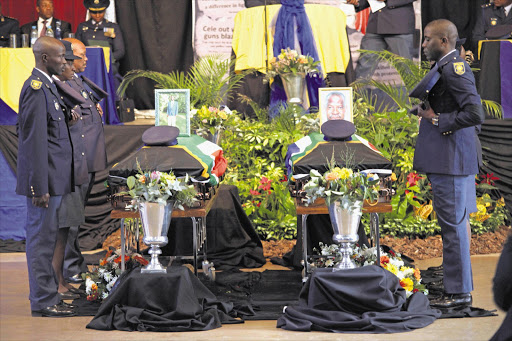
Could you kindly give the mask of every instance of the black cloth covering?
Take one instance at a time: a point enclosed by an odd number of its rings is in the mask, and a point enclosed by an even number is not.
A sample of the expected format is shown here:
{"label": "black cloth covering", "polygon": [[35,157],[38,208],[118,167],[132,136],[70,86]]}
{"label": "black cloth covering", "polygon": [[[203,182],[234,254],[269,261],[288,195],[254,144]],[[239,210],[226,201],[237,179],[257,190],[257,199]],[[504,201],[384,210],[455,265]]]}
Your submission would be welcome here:
{"label": "black cloth covering", "polygon": [[238,314],[231,303],[220,302],[186,267],[169,267],[166,273],[141,274],[140,268],[136,268],[119,282],[101,306],[93,320],[88,324],[86,328],[102,330],[143,331],[175,332],[184,331],[201,331],[219,328],[222,323],[242,323],[243,321],[236,318]]}
{"label": "black cloth covering", "polygon": [[[116,1],[116,18],[125,38],[126,55],[120,62],[120,72],[123,76],[127,72],[135,69],[156,71],[166,73],[173,71],[187,71],[193,62],[192,29],[194,17],[192,10],[193,2],[186,0],[135,0],[131,1]],[[139,78],[127,90],[126,95],[134,100],[135,107],[141,109],[154,108],[154,82],[145,78]]]}
{"label": "black cloth covering", "polygon": [[[214,263],[215,269],[222,269],[233,267],[255,268],[263,266],[266,261],[264,256],[261,242],[255,230],[241,205],[237,186],[221,185],[216,199],[206,219],[207,229],[207,256],[209,261]],[[192,255],[192,222],[190,218],[171,219],[171,224],[168,235],[169,243],[162,248],[162,255]]]}
{"label": "black cloth covering", "polygon": [[500,327],[490,341],[507,340],[512,340],[512,234],[510,234],[508,239],[505,244],[497,266],[495,275],[493,281],[493,287],[494,299],[497,305],[502,309],[508,312]]}
{"label": "black cloth covering", "polygon": [[318,269],[313,272],[301,292],[298,306],[287,306],[284,315],[277,320],[277,327],[288,330],[301,331],[346,332],[373,333],[392,333],[403,332],[425,327],[433,322],[441,315],[440,311],[430,308],[428,298],[422,293],[413,294],[408,300],[404,289],[400,286],[398,278],[388,271],[377,266],[369,266],[360,268],[340,271],[332,271],[332,269]]}

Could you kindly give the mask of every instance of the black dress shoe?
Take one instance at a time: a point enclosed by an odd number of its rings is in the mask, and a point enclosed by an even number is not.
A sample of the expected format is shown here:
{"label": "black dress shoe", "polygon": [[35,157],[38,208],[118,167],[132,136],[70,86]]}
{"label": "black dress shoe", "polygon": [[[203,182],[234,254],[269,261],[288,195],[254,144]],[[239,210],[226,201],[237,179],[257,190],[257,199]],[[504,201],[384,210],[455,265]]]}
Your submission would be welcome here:
{"label": "black dress shoe", "polygon": [[72,300],[80,298],[80,295],[78,294],[73,293],[69,291],[65,291],[67,292],[59,293],[61,300]]}
{"label": "black dress shoe", "polygon": [[446,294],[436,299],[430,301],[430,306],[436,308],[454,308],[467,307],[471,306],[472,302],[472,295],[469,293],[465,293],[461,294]]}
{"label": "black dress shoe", "polygon": [[428,270],[433,271],[443,271],[443,266],[442,264],[439,266],[433,266],[428,268]]}
{"label": "black dress shoe", "polygon": [[76,305],[67,303],[63,301],[59,301],[61,302],[59,304],[64,307],[70,309],[76,309],[77,307]]}
{"label": "black dress shoe", "polygon": [[83,282],[84,281],[81,276],[81,274],[75,274],[67,279],[68,282],[71,283],[78,284]]}
{"label": "black dress shoe", "polygon": [[32,311],[32,316],[35,317],[64,317],[75,316],[76,312],[72,309],[66,307],[59,304],[55,304],[57,305],[50,306],[40,310],[34,311]]}

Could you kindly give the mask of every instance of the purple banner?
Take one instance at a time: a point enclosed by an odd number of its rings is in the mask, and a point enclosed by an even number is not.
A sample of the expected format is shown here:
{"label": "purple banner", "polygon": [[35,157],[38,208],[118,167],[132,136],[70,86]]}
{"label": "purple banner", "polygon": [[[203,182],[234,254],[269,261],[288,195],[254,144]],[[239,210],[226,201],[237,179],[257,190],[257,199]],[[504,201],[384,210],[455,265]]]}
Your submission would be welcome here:
{"label": "purple banner", "polygon": [[502,41],[500,44],[500,63],[501,85],[501,104],[503,108],[503,118],[512,118],[512,41]]}

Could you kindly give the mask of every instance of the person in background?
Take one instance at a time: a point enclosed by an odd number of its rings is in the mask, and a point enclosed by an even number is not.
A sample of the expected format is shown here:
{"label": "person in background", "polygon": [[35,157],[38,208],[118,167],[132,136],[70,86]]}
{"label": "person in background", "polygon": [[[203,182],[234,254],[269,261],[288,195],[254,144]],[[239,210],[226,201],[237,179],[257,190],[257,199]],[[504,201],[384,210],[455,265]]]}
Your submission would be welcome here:
{"label": "person in background", "polygon": [[480,40],[495,39],[508,39],[512,38],[512,0],[495,0],[494,3],[485,4],[477,14],[477,18],[473,32],[473,40],[476,45],[473,49],[478,52],[478,43]]}
{"label": "person in background", "polygon": [[[95,98],[85,85],[82,76],[78,76],[76,73],[81,73],[85,71],[87,64],[86,47],[80,40],[73,38],[67,38],[63,40],[71,42],[74,55],[80,58],[74,60],[73,65],[75,73],[72,78],[65,82],[72,88],[82,95],[86,102],[79,105],[75,110],[80,113],[81,119],[83,125],[81,139],[83,141],[85,157],[87,162],[88,178],[88,186],[82,198],[83,205],[86,205],[96,178],[96,173],[107,168],[107,160],[104,131],[102,117],[103,111]],[[68,282],[75,283],[82,282],[81,273],[86,272],[87,268],[80,250],[78,241],[79,225],[70,225],[67,241],[64,262],[63,273]]]}
{"label": "person in background", "polygon": [[58,291],[62,299],[75,299],[80,297],[80,291],[72,286],[65,278],[63,274],[63,265],[66,245],[68,237],[68,233],[71,226],[78,226],[85,223],[84,205],[83,200],[87,191],[88,185],[88,171],[83,140],[83,120],[80,111],[76,110],[79,104],[86,102],[81,95],[65,83],[72,79],[74,75],[73,61],[81,58],[74,55],[72,49],[71,42],[62,40],[66,50],[65,56],[67,63],[66,67],[61,75],[53,75],[54,80],[60,93],[66,105],[68,113],[68,123],[71,141],[73,146],[74,181],[75,187],[73,192],[64,195],[58,211],[59,230],[52,264],[58,280]]}
{"label": "person in background", "polygon": [[21,33],[30,35],[33,26],[37,27],[38,37],[45,36],[47,32],[48,25],[50,25],[54,33],[56,39],[61,39],[67,37],[68,34],[72,32],[70,23],[56,18],[54,16],[54,7],[53,0],[36,0],[36,10],[39,16],[38,20],[24,24],[21,28]]}
{"label": "person in background", "polygon": [[19,42],[20,31],[19,24],[18,20],[8,17],[4,16],[2,12],[2,6],[0,2],[0,47],[9,47],[10,43],[9,39],[11,34],[16,34],[18,39],[16,40]]}
{"label": "person in background", "polygon": [[[379,51],[385,50],[406,58],[411,59],[412,57],[411,53],[413,42],[413,36],[415,28],[415,14],[413,4],[414,0],[377,0],[386,3],[385,7],[375,12],[370,12],[366,32],[361,42],[360,49],[364,50]],[[371,55],[361,55],[358,60],[356,68],[356,79],[372,77],[378,61]],[[358,12],[370,6],[368,0],[347,0],[347,3],[354,5],[357,12]]]}
{"label": "person in background", "polygon": [[345,103],[344,94],[337,92],[333,92],[328,94],[326,100],[327,104],[326,106],[327,120],[343,120],[345,116]]}
{"label": "person in background", "polygon": [[56,276],[52,266],[52,261],[58,233],[58,219],[57,212],[61,204],[62,196],[70,193],[73,187],[72,147],[67,126],[65,105],[51,77],[62,73],[66,66],[64,45],[58,40],[50,37],[41,37],[34,44],[35,67],[30,76],[25,82],[21,91],[17,126],[18,138],[17,181],[16,194],[26,196],[27,213],[26,226],[26,253],[30,292],[29,297],[33,316],[43,316],[58,317],[75,315],[75,310],[62,304],[58,292]]}
{"label": "person in background", "polygon": [[78,26],[75,37],[81,41],[82,41],[85,46],[93,46],[105,44],[110,47],[112,55],[112,66],[116,82],[115,87],[117,89],[122,79],[119,73],[119,60],[123,58],[125,54],[125,49],[122,32],[121,31],[118,24],[109,21],[104,18],[106,10],[110,3],[110,0],[84,0],[84,5],[89,11],[91,17],[88,21],[80,23]]}
{"label": "person in background", "polygon": [[176,120],[178,113],[178,103],[175,99],[175,95],[171,95],[171,99],[168,104],[167,109],[167,113],[168,125],[171,126],[176,126]]}
{"label": "person in background", "polygon": [[431,183],[434,197],[434,209],[437,215],[443,239],[443,282],[445,291],[442,296],[431,301],[433,307],[446,308],[470,306],[472,302],[471,292],[473,288],[472,270],[470,256],[470,242],[471,232],[469,224],[469,214],[476,211],[475,177],[478,173],[481,160],[480,144],[477,134],[484,119],[484,113],[479,96],[475,87],[475,79],[469,66],[460,56],[455,47],[458,36],[457,27],[448,20],[441,19],[430,22],[425,29],[422,47],[428,60],[433,61],[441,74],[440,78],[428,94],[428,105],[419,109],[418,114],[421,119],[414,157],[413,168],[419,172],[425,173]]}

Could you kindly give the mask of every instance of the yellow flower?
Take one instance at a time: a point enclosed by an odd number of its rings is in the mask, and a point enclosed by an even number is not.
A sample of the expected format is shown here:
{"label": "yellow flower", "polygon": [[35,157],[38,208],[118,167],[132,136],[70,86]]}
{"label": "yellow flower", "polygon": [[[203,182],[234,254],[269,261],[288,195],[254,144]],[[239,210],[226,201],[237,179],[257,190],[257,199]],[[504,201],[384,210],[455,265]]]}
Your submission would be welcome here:
{"label": "yellow flower", "polygon": [[501,198],[500,199],[496,201],[496,207],[501,207],[505,206],[505,202],[503,197]]}
{"label": "yellow flower", "polygon": [[400,281],[400,285],[407,291],[412,291],[414,287],[414,285],[413,281],[409,278],[405,278],[401,280]]}
{"label": "yellow flower", "polygon": [[396,174],[393,172],[391,175],[391,179],[392,181],[396,181],[397,179]]}
{"label": "yellow flower", "polygon": [[341,179],[347,179],[353,175],[353,171],[350,169],[344,168],[340,170],[338,174]]}
{"label": "yellow flower", "polygon": [[220,111],[218,114],[221,119],[225,120],[227,119],[227,115],[224,111]]}
{"label": "yellow flower", "polygon": [[398,273],[398,270],[396,266],[390,263],[388,263],[385,268],[385,269],[389,271],[395,275],[399,274]]}

